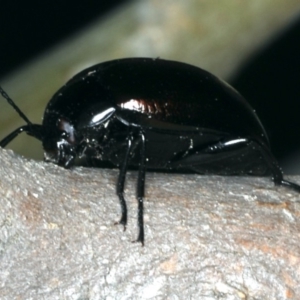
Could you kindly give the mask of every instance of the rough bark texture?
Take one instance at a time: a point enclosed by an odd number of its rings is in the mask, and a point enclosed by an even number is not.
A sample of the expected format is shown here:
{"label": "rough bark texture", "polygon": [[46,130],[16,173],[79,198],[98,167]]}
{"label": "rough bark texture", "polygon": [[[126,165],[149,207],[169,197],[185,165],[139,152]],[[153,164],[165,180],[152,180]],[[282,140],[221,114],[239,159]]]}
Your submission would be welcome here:
{"label": "rough bark texture", "polygon": [[[146,243],[144,247],[137,243],[131,243],[137,236],[135,191],[136,173],[130,171],[127,177],[126,196],[129,212],[129,221],[126,232],[114,224],[120,216],[120,207],[114,191],[118,170],[78,168],[66,170],[53,165],[26,159],[15,155],[12,151],[0,150],[0,299],[248,299],[300,299],[300,195],[285,188],[274,187],[269,178],[204,176],[192,175],[147,173],[146,183],[145,216]],[[300,182],[300,176],[291,179]]]}

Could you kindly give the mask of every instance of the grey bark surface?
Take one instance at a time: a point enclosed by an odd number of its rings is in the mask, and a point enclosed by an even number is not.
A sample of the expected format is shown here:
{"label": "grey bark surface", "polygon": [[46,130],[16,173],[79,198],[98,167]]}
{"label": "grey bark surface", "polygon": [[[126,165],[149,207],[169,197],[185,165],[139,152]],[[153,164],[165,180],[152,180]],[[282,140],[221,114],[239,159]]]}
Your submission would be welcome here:
{"label": "grey bark surface", "polygon": [[[92,169],[80,167],[68,170],[53,165],[22,158],[9,151],[0,149],[0,299],[248,299],[300,299],[300,196],[296,192],[274,186],[269,178],[204,176],[194,175],[146,173],[145,221],[146,246],[130,242],[137,237],[136,213],[137,205],[135,197],[137,172],[129,172],[125,191],[129,214],[129,221],[126,231],[113,223],[120,218],[120,209],[115,189],[118,170]],[[300,182],[300,176],[289,179]]]}

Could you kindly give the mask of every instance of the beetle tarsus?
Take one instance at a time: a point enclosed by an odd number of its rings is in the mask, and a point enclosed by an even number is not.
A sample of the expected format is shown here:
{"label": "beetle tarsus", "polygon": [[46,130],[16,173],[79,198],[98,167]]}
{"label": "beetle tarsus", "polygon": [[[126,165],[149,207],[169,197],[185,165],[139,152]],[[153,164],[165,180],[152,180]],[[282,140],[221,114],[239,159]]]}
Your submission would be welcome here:
{"label": "beetle tarsus", "polygon": [[116,225],[123,225],[123,231],[126,231],[127,219],[127,208],[125,200],[123,196],[123,194],[119,194],[121,206],[122,213],[121,214],[121,219],[113,224]]}
{"label": "beetle tarsus", "polygon": [[139,230],[138,238],[135,240],[131,242],[134,243],[138,243],[140,242],[143,247],[144,245],[144,228],[142,225],[141,227],[139,226],[140,227]]}
{"label": "beetle tarsus", "polygon": [[298,192],[300,192],[300,187],[299,185],[289,181],[282,179],[280,183],[280,185],[282,185],[286,187],[290,188]]}
{"label": "beetle tarsus", "polygon": [[145,175],[146,167],[145,160],[146,162],[145,151],[146,148],[145,143],[145,137],[143,133],[141,131],[140,136],[141,145],[140,156],[140,160],[138,174],[137,190],[138,210],[138,224],[139,232],[138,236],[137,241],[142,243],[142,246],[144,246],[144,229],[143,208],[144,189],[145,185]]}
{"label": "beetle tarsus", "polygon": [[138,198],[138,226],[139,230],[138,237],[136,241],[137,242],[141,242],[142,246],[144,246],[144,228],[143,211],[143,198]]}
{"label": "beetle tarsus", "polygon": [[139,233],[139,237],[135,240],[131,242],[133,243],[139,243],[140,242],[142,247],[144,247],[144,234],[143,232],[141,237]]}
{"label": "beetle tarsus", "polygon": [[123,231],[126,231],[126,226],[122,221],[122,220],[115,222],[114,225],[123,225]]}
{"label": "beetle tarsus", "polygon": [[273,174],[273,178],[272,178],[275,185],[281,185],[286,187],[292,189],[297,192],[300,192],[300,186],[297,184],[284,179],[283,177],[283,173],[280,167],[279,166],[277,161],[271,152],[269,148],[264,145],[256,143],[259,149],[265,160],[269,166],[270,169]]}

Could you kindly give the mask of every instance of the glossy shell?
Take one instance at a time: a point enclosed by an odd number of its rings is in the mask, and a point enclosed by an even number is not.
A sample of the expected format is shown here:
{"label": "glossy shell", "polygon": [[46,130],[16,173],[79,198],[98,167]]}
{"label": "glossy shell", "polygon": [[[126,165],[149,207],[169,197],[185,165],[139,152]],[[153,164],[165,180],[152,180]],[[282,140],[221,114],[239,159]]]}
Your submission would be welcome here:
{"label": "glossy shell", "polygon": [[[187,64],[159,59],[137,58],[108,61],[95,65],[79,73],[74,77],[53,96],[46,109],[43,121],[43,127],[54,126],[61,115],[69,119],[76,128],[84,111],[100,103],[110,103],[119,109],[126,111],[135,111],[146,117],[138,120],[145,126],[155,126],[155,121],[164,123],[163,126],[170,124],[181,127],[184,131],[184,127],[203,128],[221,132],[238,137],[245,137],[249,136],[268,144],[267,136],[263,127],[254,111],[240,94],[230,86],[208,72],[196,67]],[[163,123],[157,123],[159,127]]]}

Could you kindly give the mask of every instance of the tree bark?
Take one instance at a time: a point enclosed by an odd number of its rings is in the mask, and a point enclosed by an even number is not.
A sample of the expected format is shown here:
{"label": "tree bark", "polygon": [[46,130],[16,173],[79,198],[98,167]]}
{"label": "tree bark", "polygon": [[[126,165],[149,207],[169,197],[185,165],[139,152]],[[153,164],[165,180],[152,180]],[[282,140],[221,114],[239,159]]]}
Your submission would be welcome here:
{"label": "tree bark", "polygon": [[[22,158],[9,151],[0,149],[0,254],[0,299],[254,299],[299,299],[300,291],[300,198],[298,194],[283,187],[275,187],[269,178],[245,177],[229,177],[155,173],[146,172],[145,220],[145,246],[131,242],[137,238],[137,226],[136,222],[137,204],[135,196],[137,174],[133,171],[128,173],[125,193],[128,206],[129,220],[126,231],[113,223],[120,218],[120,208],[115,191],[118,170],[96,169],[77,167],[69,171],[54,165]],[[289,179],[300,183],[300,176]]]}

